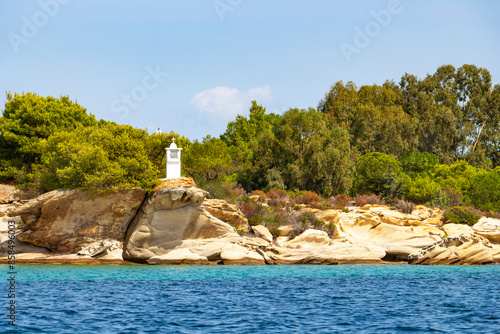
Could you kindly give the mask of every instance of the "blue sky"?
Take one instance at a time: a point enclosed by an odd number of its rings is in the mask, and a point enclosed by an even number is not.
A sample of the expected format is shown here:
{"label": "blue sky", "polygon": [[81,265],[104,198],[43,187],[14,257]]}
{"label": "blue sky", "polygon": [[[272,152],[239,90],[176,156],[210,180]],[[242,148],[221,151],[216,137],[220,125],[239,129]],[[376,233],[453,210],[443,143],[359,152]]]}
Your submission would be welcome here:
{"label": "blue sky", "polygon": [[214,0],[196,1],[60,0],[18,1],[0,0],[0,85],[2,110],[5,102],[4,92],[34,92],[43,96],[68,95],[97,117],[154,131],[159,127],[164,132],[174,131],[191,139],[201,139],[208,134],[218,137],[237,114],[247,114],[251,99],[255,99],[270,112],[281,113],[289,109],[315,107],[335,81],[353,81],[359,86],[365,84],[381,84],[388,79],[398,81],[405,72],[422,77],[444,64],[460,65],[471,64],[489,69],[495,83],[500,82],[500,26],[498,22],[500,1],[416,1],[404,0],[374,1],[324,1]]}

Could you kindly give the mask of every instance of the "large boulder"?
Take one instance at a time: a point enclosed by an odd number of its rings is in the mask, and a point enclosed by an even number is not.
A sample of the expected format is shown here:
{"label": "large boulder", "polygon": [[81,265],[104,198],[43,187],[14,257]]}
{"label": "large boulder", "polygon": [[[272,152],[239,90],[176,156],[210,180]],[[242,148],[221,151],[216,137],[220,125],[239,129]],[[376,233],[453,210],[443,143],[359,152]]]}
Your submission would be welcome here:
{"label": "large boulder", "polygon": [[95,195],[77,190],[58,190],[47,193],[29,201],[9,212],[10,217],[20,216],[23,222],[22,233],[18,236],[19,240],[60,253],[76,253],[87,245],[104,240],[123,242],[128,226],[144,199],[146,193],[143,189],[121,190],[115,193],[100,195]]}
{"label": "large boulder", "polygon": [[336,226],[339,237],[345,238],[353,244],[364,246],[372,245],[381,247],[386,253],[389,260],[407,260],[409,255],[419,250],[440,240],[444,233],[438,226],[431,224],[414,224],[407,226],[404,224],[410,224],[410,220],[399,221],[395,218],[399,216],[398,213],[390,215],[386,214],[381,217],[377,212],[367,212],[350,214],[340,213],[340,218]]}
{"label": "large boulder", "polygon": [[414,264],[438,264],[442,265],[459,264],[469,264],[467,265],[500,263],[500,247],[492,245],[488,240],[478,235],[464,234],[459,234],[444,238],[444,239],[421,250],[409,256],[409,263]]}
{"label": "large boulder", "polygon": [[233,227],[214,217],[203,208],[202,204],[208,192],[195,187],[168,186],[157,190],[143,203],[138,213],[130,225],[124,244],[123,259],[139,262],[145,262],[152,257],[165,255],[175,248],[179,248],[185,240],[194,239],[207,239],[220,238],[238,235]]}
{"label": "large boulder", "polygon": [[245,233],[249,231],[249,225],[248,221],[246,217],[242,212],[236,205],[228,203],[227,201],[219,199],[206,199],[203,203],[203,205],[208,212],[213,216],[219,219],[224,222],[229,224],[234,227],[238,230],[244,231]]}
{"label": "large boulder", "polygon": [[265,226],[261,225],[255,225],[257,226],[252,226],[252,230],[257,238],[260,238],[270,243],[273,241],[273,237],[271,233]]}
{"label": "large boulder", "polygon": [[493,243],[500,243],[500,219],[482,217],[476,224],[474,224],[472,228],[476,234],[480,235],[484,237]]}

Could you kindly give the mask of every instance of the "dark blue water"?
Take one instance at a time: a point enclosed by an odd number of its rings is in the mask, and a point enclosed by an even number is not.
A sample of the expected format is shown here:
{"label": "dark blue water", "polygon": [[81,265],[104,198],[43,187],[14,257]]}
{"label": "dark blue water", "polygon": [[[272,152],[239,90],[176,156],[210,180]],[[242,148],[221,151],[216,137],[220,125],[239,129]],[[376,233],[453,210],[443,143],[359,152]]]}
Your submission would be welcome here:
{"label": "dark blue water", "polygon": [[[428,333],[500,333],[500,266],[418,266],[397,265],[393,266],[135,266],[17,266],[16,327],[7,326],[7,284],[0,284],[2,308],[2,333],[338,333]],[[4,277],[7,277],[7,267],[3,267]]]}

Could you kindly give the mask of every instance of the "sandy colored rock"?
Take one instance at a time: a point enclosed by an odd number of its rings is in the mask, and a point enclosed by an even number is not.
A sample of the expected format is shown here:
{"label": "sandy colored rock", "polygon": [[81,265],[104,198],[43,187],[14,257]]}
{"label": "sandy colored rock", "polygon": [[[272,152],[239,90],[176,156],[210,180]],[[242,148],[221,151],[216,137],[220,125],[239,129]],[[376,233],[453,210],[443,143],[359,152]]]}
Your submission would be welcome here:
{"label": "sandy colored rock", "polygon": [[442,227],[443,231],[447,234],[446,235],[450,236],[458,234],[472,234],[474,233],[473,229],[469,226],[462,224],[458,224],[451,223],[447,224],[444,224]]}
{"label": "sandy colored rock", "polygon": [[331,245],[332,241],[326,232],[313,229],[308,229],[298,236],[289,241],[284,244],[284,247],[289,248],[299,249],[308,248],[316,248]]}
{"label": "sandy colored rock", "polygon": [[271,243],[273,241],[273,237],[269,230],[264,226],[262,225],[255,225],[257,226],[252,226],[252,229],[256,237],[264,240]]}
{"label": "sandy colored rock", "polygon": [[28,242],[34,245],[46,248],[59,253],[75,253],[87,245],[106,239],[123,242],[128,226],[144,199],[146,193],[143,189],[121,190],[115,193],[102,195],[94,195],[78,190],[58,190],[47,193],[25,203],[8,214],[12,216],[20,216],[23,222],[22,232],[18,237],[20,241]]}
{"label": "sandy colored rock", "polygon": [[138,213],[130,225],[124,244],[124,259],[133,261],[144,262],[154,256],[161,256],[168,253],[173,249],[181,245],[185,239],[211,239],[238,235],[233,227],[214,217],[201,207],[207,192],[195,187],[180,187],[170,186],[155,191],[143,204]]}
{"label": "sandy colored rock", "polygon": [[[20,228],[13,229],[9,229],[9,225],[9,221],[14,222],[14,224],[10,224],[10,226],[14,226],[18,227],[22,222],[21,217],[0,217],[0,257],[8,258],[9,244],[9,240],[14,240],[15,244],[15,248],[16,256],[25,253],[35,254],[39,254],[44,256],[50,253],[48,249],[42,247],[38,247],[29,243],[18,240],[18,236],[21,232]],[[10,239],[9,235],[14,235],[14,239]],[[9,234],[9,230],[15,231]]]}
{"label": "sandy colored rock", "polygon": [[122,250],[123,246],[122,242],[110,239],[104,239],[106,240],[101,240],[87,245],[83,247],[78,251],[77,255],[94,257],[98,256],[102,254],[107,255],[111,254],[115,250]]}
{"label": "sandy colored rock", "polygon": [[294,229],[292,226],[288,225],[285,225],[278,227],[278,230],[280,237],[286,237],[291,235],[294,230]]}
{"label": "sandy colored rock", "polygon": [[5,204],[14,202],[19,200],[19,191],[17,188],[10,186],[2,184],[0,184],[0,204]]}
{"label": "sandy colored rock", "polygon": [[267,257],[277,264],[334,264],[349,263],[353,264],[360,263],[368,263],[373,264],[382,263],[382,259],[386,254],[384,250],[380,247],[374,246],[362,246],[354,245],[345,240],[332,240],[329,244],[317,247],[302,247],[297,249],[284,247],[277,247],[269,248],[265,250]]}
{"label": "sandy colored rock", "polygon": [[417,225],[405,226],[404,221],[409,221],[407,216],[397,212],[388,213],[386,207],[379,206],[375,207],[371,206],[368,210],[363,210],[346,213],[339,213],[339,220],[336,224],[336,238],[344,238],[353,244],[361,246],[378,246],[384,249],[384,250],[391,259],[400,260],[405,260],[411,254],[419,250],[440,240],[444,233],[438,226],[434,225],[426,224],[422,222]]}
{"label": "sandy colored rock", "polygon": [[472,228],[476,234],[480,235],[484,237],[493,243],[500,243],[500,219],[482,217]]}
{"label": "sandy colored rock", "polygon": [[480,264],[491,264],[497,262],[500,251],[500,247],[495,247],[486,239],[478,235],[462,234],[446,237],[442,240],[422,249],[421,251],[414,253],[409,256],[409,263],[414,264],[438,264],[442,265],[457,264],[467,264],[471,265]]}
{"label": "sandy colored rock", "polygon": [[188,177],[179,177],[181,178],[167,179],[161,179],[162,182],[152,190],[156,191],[162,188],[168,187],[171,186],[176,186],[181,187],[179,186],[188,187],[197,187],[195,182],[192,178]]}
{"label": "sandy colored rock", "polygon": [[236,205],[228,203],[224,200],[216,199],[206,199],[203,203],[203,205],[208,212],[213,216],[219,219],[224,222],[229,224],[239,230],[243,230],[245,233],[249,231],[249,226],[248,221],[246,217]]}
{"label": "sandy colored rock", "polygon": [[242,246],[234,244],[229,244],[223,248],[220,255],[222,260],[225,265],[242,265],[240,264],[249,265],[256,265],[265,264],[265,259],[257,252],[248,249]]}
{"label": "sandy colored rock", "polygon": [[166,254],[159,256],[155,256],[147,260],[147,264],[172,264],[179,265],[183,264],[188,265],[186,264],[193,265],[204,265],[209,264],[208,260],[205,256],[201,256],[195,253],[191,253],[188,249],[184,248],[179,249],[175,249]]}

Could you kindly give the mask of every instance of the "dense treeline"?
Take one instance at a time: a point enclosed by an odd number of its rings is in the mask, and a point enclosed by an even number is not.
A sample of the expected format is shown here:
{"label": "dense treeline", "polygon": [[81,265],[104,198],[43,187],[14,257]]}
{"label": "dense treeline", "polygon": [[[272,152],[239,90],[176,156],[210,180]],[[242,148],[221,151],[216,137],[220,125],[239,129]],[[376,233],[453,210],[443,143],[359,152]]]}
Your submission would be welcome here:
{"label": "dense treeline", "polygon": [[482,210],[500,211],[500,85],[493,86],[488,70],[471,65],[465,65],[457,69],[448,64],[422,79],[406,73],[398,84],[388,81],[381,85],[356,87],[354,83],[335,83],[316,108],[305,110],[291,109],[280,115],[266,112],[265,108],[253,101],[248,116],[239,115],[229,123],[226,130],[219,138],[207,136],[200,142],[190,140],[175,133],[150,135],[147,131],[98,119],[68,98],[40,97],[33,93],[8,95],[0,122],[0,181],[14,181],[22,186],[43,191],[61,188],[80,188],[97,191],[138,186],[151,189],[165,173],[164,150],[174,137],[183,151],[183,173],[196,179],[199,184],[240,184],[245,191],[262,190],[312,191],[326,198],[340,194],[350,195],[375,194],[390,202],[398,199],[441,206],[473,205]]}

